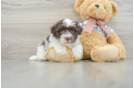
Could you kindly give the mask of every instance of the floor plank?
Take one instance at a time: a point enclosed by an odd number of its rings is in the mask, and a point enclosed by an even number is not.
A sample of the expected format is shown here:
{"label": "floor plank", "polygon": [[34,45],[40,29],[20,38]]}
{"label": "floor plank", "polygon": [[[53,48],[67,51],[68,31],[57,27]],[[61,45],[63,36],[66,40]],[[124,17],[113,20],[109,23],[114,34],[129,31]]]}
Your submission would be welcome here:
{"label": "floor plank", "polygon": [[93,62],[89,60],[83,60],[79,62],[73,63],[74,62],[70,63],[50,62],[29,61],[26,59],[2,59],[2,88],[48,88],[94,88],[132,88],[132,77],[133,69],[129,67],[133,67],[132,58],[129,58],[129,59],[117,61],[118,62],[100,63]]}
{"label": "floor plank", "polygon": [[69,18],[77,21],[82,22],[80,15],[74,10],[74,6],[75,0],[1,0],[1,11],[2,9],[1,16],[2,25],[1,32],[1,40],[2,61],[1,65],[2,69],[2,88],[45,88],[43,87],[50,88],[107,88],[132,88],[133,84],[132,85],[133,79],[132,80],[133,72],[133,33],[133,0],[111,0],[117,3],[118,7],[118,14],[114,18],[109,21],[107,25],[113,29],[119,36],[123,43],[125,47],[127,52],[127,56],[125,60],[120,60],[116,62],[103,63],[99,63],[93,62],[89,60],[83,60],[79,62],[72,63],[46,62],[28,61],[28,57],[35,54],[37,45],[42,42],[42,40],[50,34],[50,27],[56,22],[60,20],[65,18]]}

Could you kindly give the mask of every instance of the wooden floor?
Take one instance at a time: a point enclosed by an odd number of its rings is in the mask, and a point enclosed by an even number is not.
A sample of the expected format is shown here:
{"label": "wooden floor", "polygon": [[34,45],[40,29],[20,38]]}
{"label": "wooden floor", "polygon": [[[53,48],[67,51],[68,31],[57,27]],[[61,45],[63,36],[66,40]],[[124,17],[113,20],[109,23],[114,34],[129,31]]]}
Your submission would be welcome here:
{"label": "wooden floor", "polygon": [[74,63],[70,63],[50,62],[45,62],[31,61],[27,61],[27,59],[2,59],[2,88],[132,88],[133,84],[133,79],[132,75],[133,71],[132,65],[133,67],[132,59],[128,58],[127,60],[121,60],[117,62],[103,63],[91,62],[93,61],[87,60],[83,60],[79,62]]}
{"label": "wooden floor", "polygon": [[83,60],[79,62],[73,63],[66,63],[46,62],[28,61],[29,56],[35,54],[37,45],[39,43],[41,43],[44,38],[49,35],[50,31],[50,27],[56,22],[62,19],[66,18],[70,18],[77,21],[82,22],[79,14],[74,10],[74,6],[75,0],[1,0],[1,7],[2,13],[1,11],[2,23],[2,32],[1,36],[2,36],[1,42],[2,52],[2,88],[45,88],[43,87],[50,88],[107,88],[132,88],[132,82],[133,72],[132,68],[133,62],[133,20],[133,0],[112,0],[118,4],[119,10],[118,14],[110,21],[107,25],[114,29],[121,39],[127,51],[127,55],[126,60],[121,60],[117,62],[105,63],[99,63],[93,62],[89,60]]}

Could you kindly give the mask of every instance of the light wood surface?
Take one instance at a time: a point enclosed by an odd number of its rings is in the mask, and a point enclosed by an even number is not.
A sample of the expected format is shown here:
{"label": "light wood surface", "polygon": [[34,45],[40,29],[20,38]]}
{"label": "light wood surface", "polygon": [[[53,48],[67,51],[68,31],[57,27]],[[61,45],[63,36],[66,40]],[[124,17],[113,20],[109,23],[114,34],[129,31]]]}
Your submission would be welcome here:
{"label": "light wood surface", "polygon": [[[82,21],[79,14],[75,11],[73,7],[74,7],[75,0],[27,0],[19,1],[21,0],[2,0],[2,15],[2,59],[5,59],[10,57],[10,59],[15,58],[19,58],[21,59],[28,58],[30,55],[35,54],[37,44],[41,42],[44,38],[45,37],[49,35],[50,31],[50,26],[51,26],[56,22],[62,19],[66,18],[70,18],[77,21],[82,22]],[[133,41],[132,37],[133,35],[132,30],[133,16],[132,0],[112,0],[114,1],[118,4],[119,10],[118,14],[110,21],[107,25],[114,29],[121,39],[127,51],[127,57],[132,57],[133,49],[132,51],[133,44],[132,46]]]}
{"label": "light wood surface", "polygon": [[133,71],[132,65],[133,67],[132,61],[133,60],[129,58],[126,60],[122,60],[115,62],[101,63],[93,62],[89,60],[85,60],[78,62],[74,63],[68,62],[70,63],[51,62],[45,62],[31,61],[27,61],[27,59],[2,59],[2,88],[132,88],[133,84],[133,79],[132,75]]}
{"label": "light wood surface", "polygon": [[111,0],[116,2],[119,8],[119,12],[107,25],[115,30],[115,31],[119,36],[124,44],[127,51],[127,55],[126,60],[121,60],[117,62],[107,63],[98,63],[87,60],[82,61],[75,63],[62,63],[46,62],[42,62],[28,61],[28,57],[35,54],[36,50],[37,44],[41,43],[44,38],[49,35],[50,31],[50,27],[56,22],[62,19],[66,18],[70,18],[77,21],[82,22],[79,14],[74,10],[74,6],[75,0],[1,0],[1,9],[2,33],[1,35],[2,39],[1,43],[2,51],[1,55],[2,61],[2,88],[45,88],[43,87],[50,88],[107,88],[132,88],[132,74],[133,42],[133,0]]}

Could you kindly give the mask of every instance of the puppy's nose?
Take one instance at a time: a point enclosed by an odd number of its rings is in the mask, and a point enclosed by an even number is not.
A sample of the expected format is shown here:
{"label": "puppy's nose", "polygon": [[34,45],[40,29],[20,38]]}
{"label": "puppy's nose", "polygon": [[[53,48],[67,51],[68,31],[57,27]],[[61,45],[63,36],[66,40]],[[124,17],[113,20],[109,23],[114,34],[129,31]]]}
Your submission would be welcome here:
{"label": "puppy's nose", "polygon": [[98,8],[99,8],[99,5],[96,4],[95,6]]}
{"label": "puppy's nose", "polygon": [[66,41],[68,41],[72,39],[69,37],[65,37]]}

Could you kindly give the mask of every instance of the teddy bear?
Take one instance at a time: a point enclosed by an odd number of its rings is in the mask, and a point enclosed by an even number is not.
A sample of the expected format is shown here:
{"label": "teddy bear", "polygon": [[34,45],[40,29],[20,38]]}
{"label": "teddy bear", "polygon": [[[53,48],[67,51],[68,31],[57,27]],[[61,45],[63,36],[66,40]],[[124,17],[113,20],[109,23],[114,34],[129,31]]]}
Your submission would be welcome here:
{"label": "teddy bear", "polygon": [[80,58],[76,60],[71,49],[67,47],[66,46],[67,50],[66,53],[64,55],[60,56],[55,52],[54,47],[52,47],[48,49],[46,55],[47,59],[54,62],[76,62],[82,59],[83,57]]}
{"label": "teddy bear", "polygon": [[120,39],[113,29],[104,24],[106,23],[117,14],[118,10],[118,7],[116,3],[112,1],[104,0],[76,0],[74,7],[76,11],[80,14],[81,17],[84,22],[78,24],[83,27],[83,31],[81,34],[80,40],[83,46],[83,57],[86,59],[90,59],[97,62],[108,62],[115,61],[121,59],[125,59],[126,55],[126,51],[124,46]]}

